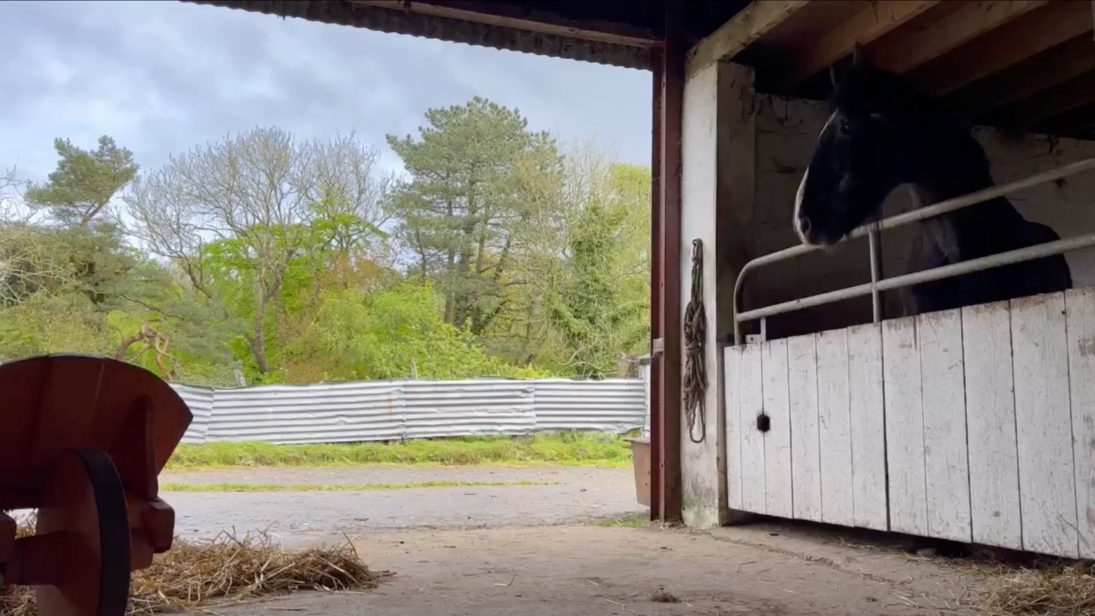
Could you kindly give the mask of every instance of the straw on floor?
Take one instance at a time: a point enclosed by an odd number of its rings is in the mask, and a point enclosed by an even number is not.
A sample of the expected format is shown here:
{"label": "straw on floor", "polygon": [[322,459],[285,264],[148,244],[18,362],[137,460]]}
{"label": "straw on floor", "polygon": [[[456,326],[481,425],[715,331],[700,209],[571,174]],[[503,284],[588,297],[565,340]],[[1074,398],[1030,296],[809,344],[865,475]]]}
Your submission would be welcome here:
{"label": "straw on floor", "polygon": [[990,576],[978,603],[983,613],[993,616],[1095,616],[1095,572],[1089,567],[1075,565],[1003,571]]}
{"label": "straw on floor", "polygon": [[[228,533],[223,533],[211,541],[197,542],[176,540],[171,551],[155,557],[152,567],[133,573],[128,615],[153,614],[201,606],[222,605],[259,597],[305,590],[348,591],[374,589],[383,575],[370,571],[349,542],[337,548],[314,548],[306,550],[285,550],[275,545],[268,536],[262,533],[240,539]],[[37,616],[33,590],[26,588],[0,590],[0,616]]]}

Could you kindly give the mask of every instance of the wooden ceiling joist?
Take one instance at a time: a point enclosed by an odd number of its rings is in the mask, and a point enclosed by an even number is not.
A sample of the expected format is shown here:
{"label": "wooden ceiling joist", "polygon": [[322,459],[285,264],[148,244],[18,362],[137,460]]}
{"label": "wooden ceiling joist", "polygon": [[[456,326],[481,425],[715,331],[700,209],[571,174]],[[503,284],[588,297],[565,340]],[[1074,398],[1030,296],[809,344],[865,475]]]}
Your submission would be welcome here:
{"label": "wooden ceiling joist", "polygon": [[832,30],[818,40],[805,40],[793,49],[785,50],[788,59],[785,71],[777,80],[779,89],[789,91],[810,77],[849,54],[857,43],[866,46],[937,5],[939,0],[892,0],[884,2],[864,2],[864,8],[839,27]]}
{"label": "wooden ceiling joist", "polygon": [[[900,74],[907,72],[927,63],[988,32],[1047,4],[1049,0],[1001,0],[978,2],[945,2],[936,7],[922,20],[918,20],[894,31],[868,48],[872,62],[882,68]],[[938,19],[927,19],[937,12],[941,13]]]}
{"label": "wooden ceiling joist", "polygon": [[940,96],[1014,65],[1028,58],[1092,30],[1092,7],[1090,1],[1058,0],[1028,13],[1025,17],[1002,26],[909,73],[912,83],[929,95]]}
{"label": "wooden ceiling joist", "polygon": [[426,16],[455,19],[488,25],[617,45],[650,49],[662,46],[660,34],[615,22],[575,21],[545,11],[495,3],[490,4],[490,12],[482,10],[485,3],[459,0],[433,1],[381,0],[353,0],[357,4],[368,7],[402,11]]}
{"label": "wooden ceiling joist", "polygon": [[1090,132],[1095,129],[1095,102],[1091,102],[1049,119],[1036,127],[1036,131],[1054,135],[1069,136],[1083,136],[1080,138],[1090,138]]}
{"label": "wooden ceiling joist", "polygon": [[1009,104],[990,114],[985,119],[988,124],[1013,127],[1028,130],[1053,117],[1075,109],[1095,100],[1095,72],[1090,72],[1040,92],[1028,99]]}
{"label": "wooden ceiling joist", "polygon": [[1041,91],[1091,71],[1095,71],[1095,40],[1086,33],[1025,60],[1009,68],[956,91],[946,98],[947,106],[962,117],[972,118],[1013,102],[1027,99]]}
{"label": "wooden ceiling joist", "polygon": [[738,13],[711,35],[701,41],[688,51],[686,58],[686,76],[689,77],[720,60],[732,58],[753,43],[794,15],[809,3],[805,0],[754,0],[751,4]]}

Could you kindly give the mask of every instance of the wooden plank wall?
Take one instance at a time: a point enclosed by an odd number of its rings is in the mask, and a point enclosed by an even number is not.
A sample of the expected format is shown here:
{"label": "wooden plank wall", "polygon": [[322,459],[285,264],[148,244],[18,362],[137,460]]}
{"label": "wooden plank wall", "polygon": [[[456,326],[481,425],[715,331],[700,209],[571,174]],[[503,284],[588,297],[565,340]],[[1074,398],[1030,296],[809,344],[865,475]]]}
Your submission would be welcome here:
{"label": "wooden plank wall", "polygon": [[[725,349],[727,477],[731,508],[741,511],[983,544],[1067,557],[1095,558],[1095,288],[892,320],[883,323]],[[761,433],[756,420],[763,411],[770,419],[770,430]]]}

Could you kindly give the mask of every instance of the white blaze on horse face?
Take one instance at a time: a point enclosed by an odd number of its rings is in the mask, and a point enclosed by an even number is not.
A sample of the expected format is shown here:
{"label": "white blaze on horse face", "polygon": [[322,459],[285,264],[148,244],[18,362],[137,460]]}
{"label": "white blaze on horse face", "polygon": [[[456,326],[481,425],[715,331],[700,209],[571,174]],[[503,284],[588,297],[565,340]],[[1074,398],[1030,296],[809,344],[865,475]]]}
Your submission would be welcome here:
{"label": "white blaze on horse face", "polygon": [[[793,215],[793,227],[802,244],[810,244],[801,226],[801,220],[799,215],[802,204],[809,171],[808,165],[796,193]],[[828,118],[820,131],[818,141],[823,137],[835,118],[836,112],[833,112]]]}
{"label": "white blaze on horse face", "polygon": [[801,221],[799,214],[802,202],[806,184],[809,173],[809,167],[807,167],[796,193],[793,218],[793,227],[801,242],[805,245],[809,243],[801,226]]}

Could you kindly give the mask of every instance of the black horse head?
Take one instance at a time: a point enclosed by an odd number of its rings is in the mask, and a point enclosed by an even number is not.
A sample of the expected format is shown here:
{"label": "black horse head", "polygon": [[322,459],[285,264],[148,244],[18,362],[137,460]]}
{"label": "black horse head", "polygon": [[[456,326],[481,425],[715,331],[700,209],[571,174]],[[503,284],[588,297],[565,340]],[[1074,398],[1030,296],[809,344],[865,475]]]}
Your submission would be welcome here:
{"label": "black horse head", "polygon": [[833,70],[834,90],[829,102],[831,114],[820,134],[813,156],[800,184],[796,197],[793,225],[801,240],[806,244],[827,246],[837,242],[879,210],[888,194],[899,185],[916,180],[924,161],[932,158],[926,150],[925,130],[933,133],[938,127],[932,127],[934,114],[930,101],[905,86],[897,76],[872,65],[858,45],[854,50],[851,68],[838,81]]}

